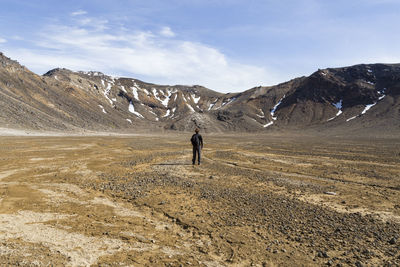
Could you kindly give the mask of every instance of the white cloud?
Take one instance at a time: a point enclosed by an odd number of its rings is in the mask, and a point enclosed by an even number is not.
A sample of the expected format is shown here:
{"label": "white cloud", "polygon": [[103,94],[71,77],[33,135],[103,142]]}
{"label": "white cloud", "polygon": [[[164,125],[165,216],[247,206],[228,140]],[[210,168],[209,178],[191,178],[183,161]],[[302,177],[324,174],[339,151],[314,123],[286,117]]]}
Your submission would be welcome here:
{"label": "white cloud", "polygon": [[175,37],[175,33],[172,31],[170,27],[163,27],[160,32],[161,35],[167,37]]}
{"label": "white cloud", "polygon": [[77,16],[86,15],[87,13],[87,12],[83,10],[79,10],[74,12],[73,12],[69,15],[73,16]]}
{"label": "white cloud", "polygon": [[5,39],[0,37],[0,45],[1,43],[5,43],[8,41]]}
{"label": "white cloud", "polygon": [[263,68],[239,63],[229,58],[218,50],[201,43],[174,39],[172,30],[166,26],[158,35],[148,31],[138,31],[134,32],[120,31],[114,29],[110,31],[95,29],[78,24],[74,26],[54,25],[42,30],[36,43],[37,49],[9,49],[5,51],[9,56],[18,60],[32,70],[41,73],[56,67],[63,67],[75,70],[94,70],[101,71],[107,74],[145,79],[149,82],[163,84],[184,84],[188,85],[199,84],[220,92],[241,91],[263,84],[268,84],[275,81],[269,80],[273,76]]}

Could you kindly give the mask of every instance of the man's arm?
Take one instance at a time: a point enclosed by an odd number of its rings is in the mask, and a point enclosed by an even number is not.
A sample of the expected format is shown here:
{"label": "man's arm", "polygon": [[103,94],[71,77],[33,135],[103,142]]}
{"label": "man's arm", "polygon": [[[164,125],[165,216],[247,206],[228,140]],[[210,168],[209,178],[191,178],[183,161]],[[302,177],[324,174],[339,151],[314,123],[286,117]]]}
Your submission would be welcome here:
{"label": "man's arm", "polygon": [[199,137],[201,148],[203,148],[203,140],[201,135],[199,135]]}

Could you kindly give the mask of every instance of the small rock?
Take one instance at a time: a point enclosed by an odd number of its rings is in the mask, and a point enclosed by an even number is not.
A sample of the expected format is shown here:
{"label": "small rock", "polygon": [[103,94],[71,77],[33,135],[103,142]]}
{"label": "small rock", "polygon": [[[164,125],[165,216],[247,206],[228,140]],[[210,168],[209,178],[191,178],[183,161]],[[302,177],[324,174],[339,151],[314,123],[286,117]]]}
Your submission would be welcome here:
{"label": "small rock", "polygon": [[363,264],[359,261],[358,260],[355,264],[356,267],[363,267]]}
{"label": "small rock", "polygon": [[273,251],[274,254],[278,253],[278,251],[279,250],[275,249]]}
{"label": "small rock", "polygon": [[264,208],[262,210],[263,215],[266,216],[268,215],[268,211]]}
{"label": "small rock", "polygon": [[209,177],[209,179],[213,179],[214,178],[211,174]]}
{"label": "small rock", "polygon": [[324,258],[329,258],[329,254],[328,256],[327,252],[323,251],[318,251],[317,256],[317,257]]}
{"label": "small rock", "polygon": [[393,244],[392,245],[396,244],[397,240],[394,236],[393,239],[392,237],[389,241],[389,244]]}
{"label": "small rock", "polygon": [[331,195],[337,195],[337,193],[335,192],[324,192],[324,194]]}

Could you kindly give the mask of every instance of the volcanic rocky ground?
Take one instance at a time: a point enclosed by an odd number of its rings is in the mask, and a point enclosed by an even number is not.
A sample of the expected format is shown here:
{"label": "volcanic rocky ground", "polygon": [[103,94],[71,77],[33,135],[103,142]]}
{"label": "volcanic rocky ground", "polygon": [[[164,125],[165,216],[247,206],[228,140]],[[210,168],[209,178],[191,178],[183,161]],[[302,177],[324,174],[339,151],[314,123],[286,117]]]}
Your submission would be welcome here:
{"label": "volcanic rocky ground", "polygon": [[358,138],[324,138],[295,135],[211,135],[203,133],[205,142],[202,165],[191,166],[190,135],[178,134],[172,135],[112,136],[0,137],[0,265],[46,266],[51,265],[90,266],[323,266],[400,266],[400,140],[385,138],[366,139]]}

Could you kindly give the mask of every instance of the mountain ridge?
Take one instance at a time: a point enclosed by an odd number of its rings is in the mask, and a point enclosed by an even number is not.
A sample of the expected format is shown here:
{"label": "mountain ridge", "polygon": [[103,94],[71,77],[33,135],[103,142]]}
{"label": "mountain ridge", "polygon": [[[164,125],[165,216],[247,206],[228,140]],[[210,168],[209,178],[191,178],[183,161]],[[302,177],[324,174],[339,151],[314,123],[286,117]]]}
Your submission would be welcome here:
{"label": "mountain ridge", "polygon": [[191,86],[177,85],[160,85],[149,83],[133,78],[109,76],[97,71],[73,71],[63,68],[51,69],[43,75],[36,74],[0,53],[0,122],[3,127],[46,130],[74,131],[79,130],[136,132],[141,131],[189,131],[198,126],[208,132],[260,132],[306,130],[312,129],[319,132],[337,131],[342,132],[361,132],[367,129],[378,132],[376,127],[381,127],[382,131],[400,132],[400,64],[361,64],[340,68],[330,68],[318,70],[309,76],[303,76],[274,86],[260,86],[236,93],[223,94],[198,85]]}

